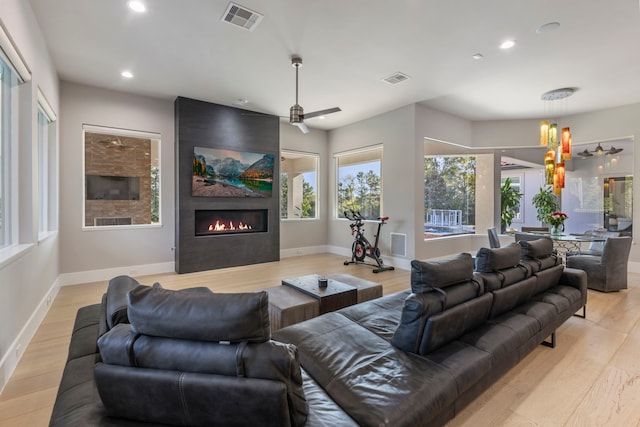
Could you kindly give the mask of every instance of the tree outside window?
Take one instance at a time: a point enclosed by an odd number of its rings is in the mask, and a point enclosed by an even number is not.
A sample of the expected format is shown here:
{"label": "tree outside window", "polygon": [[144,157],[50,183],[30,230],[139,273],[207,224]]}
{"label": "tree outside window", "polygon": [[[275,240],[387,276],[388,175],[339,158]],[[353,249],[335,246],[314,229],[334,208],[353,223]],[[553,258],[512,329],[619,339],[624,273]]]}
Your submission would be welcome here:
{"label": "tree outside window", "polygon": [[359,213],[367,219],[376,219],[381,216],[382,184],[381,170],[382,164],[382,148],[377,147],[372,149],[336,155],[338,169],[337,190],[337,214],[338,218],[344,218],[344,212],[354,211]]}
{"label": "tree outside window", "polygon": [[439,237],[447,235],[474,233],[475,224],[476,168],[476,158],[472,156],[425,156],[424,173],[425,238]]}
{"label": "tree outside window", "polygon": [[319,158],[318,154],[283,151],[281,154],[280,197],[280,219],[313,219],[318,217],[317,212],[318,198],[317,194],[318,180],[318,164]]}

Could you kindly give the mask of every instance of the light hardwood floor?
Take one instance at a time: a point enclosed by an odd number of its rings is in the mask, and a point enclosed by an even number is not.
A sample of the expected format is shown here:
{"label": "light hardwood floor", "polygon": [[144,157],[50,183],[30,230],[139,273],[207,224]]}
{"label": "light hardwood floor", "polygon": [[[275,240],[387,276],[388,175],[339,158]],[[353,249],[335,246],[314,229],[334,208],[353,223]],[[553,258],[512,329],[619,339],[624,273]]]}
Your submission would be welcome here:
{"label": "light hardwood floor", "polygon": [[[640,426],[640,274],[630,273],[629,290],[610,294],[588,291],[587,319],[573,317],[557,330],[557,345],[555,349],[540,346],[460,413],[448,426]],[[62,288],[2,394],[0,398],[0,427],[34,427],[47,426],[66,358],[71,330],[77,309],[82,306],[99,302],[107,282],[96,282]],[[282,278],[314,273],[322,274],[345,273],[382,283],[386,294],[408,289],[410,273],[404,269],[375,274],[367,266],[343,266],[343,257],[327,254],[283,259],[278,262],[179,275],[171,274],[137,277],[143,284],[151,284],[158,280],[165,288],[176,289],[197,286],[206,286],[217,292],[241,292],[261,289],[279,284]]]}

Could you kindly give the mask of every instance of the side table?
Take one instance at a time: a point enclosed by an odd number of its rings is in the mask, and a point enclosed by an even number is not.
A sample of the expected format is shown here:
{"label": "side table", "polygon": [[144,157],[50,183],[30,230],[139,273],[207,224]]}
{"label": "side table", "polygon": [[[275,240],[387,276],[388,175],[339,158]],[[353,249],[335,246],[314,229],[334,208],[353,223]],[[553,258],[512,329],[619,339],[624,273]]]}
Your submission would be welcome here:
{"label": "side table", "polygon": [[320,276],[316,274],[284,279],[281,284],[285,287],[289,287],[317,300],[319,303],[319,314],[322,314],[340,309],[357,303],[357,288],[338,281],[333,279],[329,278],[327,287],[321,289],[318,285],[318,279]]}
{"label": "side table", "polygon": [[319,304],[318,300],[287,286],[275,286],[264,290],[269,294],[269,314],[271,329],[273,331],[319,316]]}

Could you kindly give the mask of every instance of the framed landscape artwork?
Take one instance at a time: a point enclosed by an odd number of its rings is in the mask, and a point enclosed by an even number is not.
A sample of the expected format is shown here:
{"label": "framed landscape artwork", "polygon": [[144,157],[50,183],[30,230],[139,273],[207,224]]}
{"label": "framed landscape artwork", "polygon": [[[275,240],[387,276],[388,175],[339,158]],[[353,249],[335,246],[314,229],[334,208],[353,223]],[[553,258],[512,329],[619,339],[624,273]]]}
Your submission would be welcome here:
{"label": "framed landscape artwork", "polygon": [[214,148],[194,147],[192,185],[192,196],[199,197],[271,197],[274,171],[274,155]]}

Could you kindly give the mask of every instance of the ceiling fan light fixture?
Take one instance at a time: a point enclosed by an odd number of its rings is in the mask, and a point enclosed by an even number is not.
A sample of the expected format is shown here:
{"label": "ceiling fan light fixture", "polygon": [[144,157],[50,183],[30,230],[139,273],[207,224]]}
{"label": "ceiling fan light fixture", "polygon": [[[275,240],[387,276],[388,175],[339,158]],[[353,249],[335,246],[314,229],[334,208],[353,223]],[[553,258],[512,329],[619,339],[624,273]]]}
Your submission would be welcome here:
{"label": "ceiling fan light fixture", "polygon": [[310,131],[304,122],[305,118],[314,118],[341,111],[340,107],[336,107],[320,110],[305,114],[302,106],[298,102],[299,84],[298,86],[299,80],[298,75],[299,69],[302,65],[302,58],[294,54],[291,58],[291,65],[296,69],[295,94],[295,104],[290,107],[289,123],[296,126],[305,134],[306,134]]}
{"label": "ceiling fan light fixture", "polygon": [[605,154],[608,155],[614,155],[622,151],[624,150],[622,148],[616,149],[616,148],[612,146]]}
{"label": "ceiling fan light fixture", "polygon": [[587,150],[589,149],[585,149],[584,151],[577,153],[579,156],[586,157],[591,157],[594,155]]}
{"label": "ceiling fan light fixture", "polygon": [[599,142],[595,150],[594,151],[596,154],[601,155],[604,151],[604,150]]}

